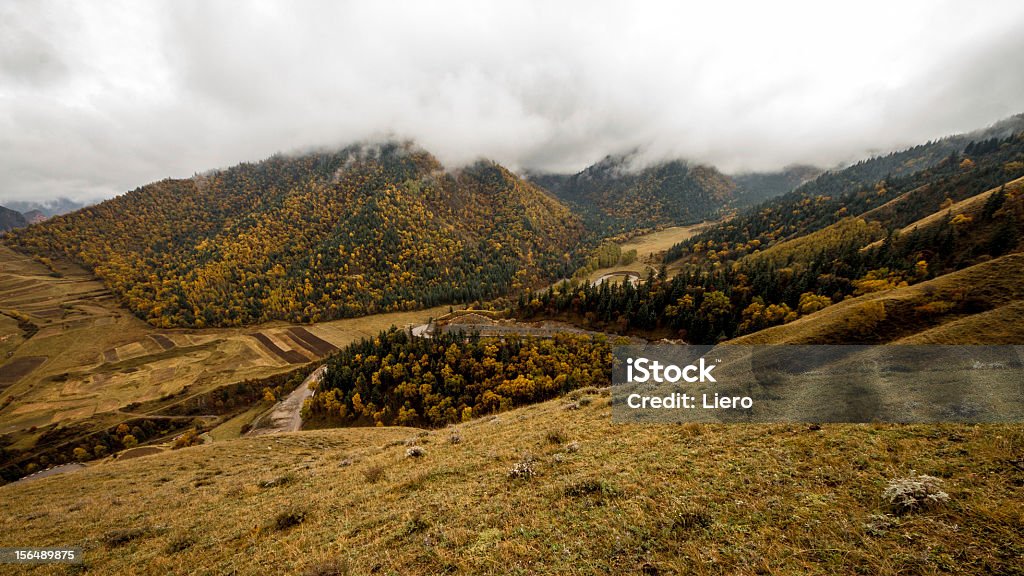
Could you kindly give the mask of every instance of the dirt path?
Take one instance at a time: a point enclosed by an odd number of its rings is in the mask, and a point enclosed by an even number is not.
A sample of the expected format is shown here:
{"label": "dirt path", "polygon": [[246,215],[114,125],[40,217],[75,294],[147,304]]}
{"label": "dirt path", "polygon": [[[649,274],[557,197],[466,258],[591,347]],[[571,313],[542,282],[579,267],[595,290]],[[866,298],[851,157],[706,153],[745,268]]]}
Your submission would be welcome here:
{"label": "dirt path", "polygon": [[249,436],[255,436],[273,433],[298,431],[302,425],[301,412],[304,401],[314,394],[308,384],[318,382],[327,366],[321,366],[304,380],[300,385],[286,397],[273,406],[269,411],[258,418],[253,428],[244,435]]}
{"label": "dirt path", "polygon": [[78,463],[71,463],[62,465],[55,466],[20,479],[12,483],[13,484],[27,483],[32,481],[59,474],[77,471],[85,468],[85,465]]}
{"label": "dirt path", "polygon": [[605,282],[609,282],[613,279],[619,278],[623,278],[623,281],[629,281],[634,287],[640,282],[640,275],[635,272],[627,272],[613,272],[604,274],[592,282],[591,283],[592,286],[599,286]]}

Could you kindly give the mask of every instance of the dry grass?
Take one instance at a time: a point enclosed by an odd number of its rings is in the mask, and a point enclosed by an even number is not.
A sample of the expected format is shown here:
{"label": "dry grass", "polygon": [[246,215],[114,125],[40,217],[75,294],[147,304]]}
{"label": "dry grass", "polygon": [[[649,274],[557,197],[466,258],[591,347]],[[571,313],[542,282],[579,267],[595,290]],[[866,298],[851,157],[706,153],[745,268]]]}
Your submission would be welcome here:
{"label": "dry grass", "polygon": [[[694,236],[713,223],[703,223],[695,225],[671,227],[634,237],[626,241],[619,243],[623,253],[635,249],[637,253],[637,261],[628,265],[619,265],[595,270],[588,276],[588,280],[593,281],[607,274],[620,274],[633,273],[639,275],[641,279],[645,279],[649,271],[657,272],[664,252],[674,245]],[[622,282],[625,276],[621,276],[608,280],[613,284]]]}
{"label": "dry grass", "polygon": [[[1020,573],[1024,568],[1024,499],[1024,426],[750,425],[651,426],[612,424],[607,397],[594,395],[591,404],[566,412],[561,399],[423,435],[399,428],[325,430],[234,440],[127,461],[107,463],[66,475],[0,488],[0,545],[73,545],[83,547],[89,574],[271,573],[318,574],[841,574]],[[911,471],[939,478],[950,498],[943,506],[892,517],[884,493],[890,481]],[[548,439],[550,430],[570,431],[581,447],[574,453]],[[414,435],[431,448],[425,458],[405,458],[405,440]],[[533,477],[511,480],[507,473],[529,453]],[[132,537],[108,547],[114,531],[131,531]],[[288,483],[262,488],[259,481],[287,476]],[[454,432],[462,438],[457,445],[446,440]]]}
{"label": "dry grass", "polygon": [[711,221],[695,225],[671,227],[644,235],[637,236],[621,244],[623,253],[633,249],[637,250],[638,261],[644,261],[652,255],[659,256],[674,245],[684,241],[695,235],[712,224]]}

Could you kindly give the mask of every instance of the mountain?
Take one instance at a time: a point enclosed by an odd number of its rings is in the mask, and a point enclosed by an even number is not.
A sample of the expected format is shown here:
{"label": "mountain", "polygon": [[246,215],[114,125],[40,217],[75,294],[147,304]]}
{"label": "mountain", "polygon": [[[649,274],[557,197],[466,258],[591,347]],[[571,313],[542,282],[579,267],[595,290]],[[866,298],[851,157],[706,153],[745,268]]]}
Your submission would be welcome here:
{"label": "mountain", "polygon": [[23,215],[29,224],[36,224],[44,221],[49,217],[41,211],[37,209],[33,209],[23,213]]}
{"label": "mountain", "polygon": [[[1008,175],[1019,172],[1020,135],[1024,133],[1024,115],[1016,115],[988,128],[946,138],[859,162],[842,170],[829,171],[785,194],[769,200],[726,222],[710,227],[700,234],[668,251],[666,261],[676,260],[698,243],[716,251],[727,249],[730,242],[749,243],[755,241],[759,249],[824,228],[844,218],[884,206],[900,196],[908,195],[888,207],[894,210],[893,223],[902,218],[905,223],[933,212],[946,197],[957,201],[1009,180]],[[985,163],[976,170],[968,170],[980,159]],[[966,158],[969,162],[963,167],[959,166]]]}
{"label": "mountain", "polygon": [[80,209],[88,204],[65,198],[57,198],[52,200],[40,202],[36,201],[11,201],[7,203],[9,207],[27,215],[30,212],[37,211],[47,218],[57,215],[65,214]]}
{"label": "mountain", "polygon": [[142,318],[157,326],[232,326],[275,320],[307,322],[493,298],[564,275],[575,265],[570,258],[584,235],[580,221],[562,203],[495,163],[483,162],[448,173],[434,157],[410,144],[390,143],[289,156],[279,155],[255,164],[247,163],[187,179],[158,181],[97,205],[51,219],[4,239],[9,245],[25,252],[66,256],[93,270],[127,306]]}
{"label": "mountain", "polygon": [[807,165],[792,165],[775,172],[759,172],[735,174],[731,176],[737,187],[737,203],[741,206],[750,206],[780,195],[790,192],[799,186],[819,176],[823,171],[819,168]]}
{"label": "mountain", "polygon": [[[530,302],[521,298],[513,314],[524,319],[560,318],[579,323],[584,327],[661,338],[682,338],[691,343],[710,344],[794,321],[850,299],[926,283],[978,265],[986,272],[962,277],[1019,282],[1020,276],[1006,273],[1021,265],[1021,259],[1007,257],[1021,251],[1024,225],[1024,131],[1008,136],[967,142],[954,137],[962,151],[943,156],[936,162],[922,160],[939,153],[928,145],[885,158],[866,161],[839,172],[825,174],[790,193],[768,201],[743,214],[713,226],[668,250],[664,259],[664,273],[636,285],[596,286],[590,284],[551,291]],[[987,292],[984,283],[960,281],[958,290],[946,295],[932,289],[919,298],[912,290],[900,302],[913,306],[871,305],[888,323],[878,322],[861,308],[841,318],[848,323],[830,343],[886,342],[906,329],[930,329],[948,321],[1004,307],[1013,318],[1019,298],[1007,303]],[[901,175],[872,181],[870,176],[898,156]],[[1002,341],[1023,337],[1019,330],[1010,330]],[[912,171],[906,165],[930,164],[928,168]],[[983,266],[990,261],[1005,262],[1004,266]]]}
{"label": "mountain", "polygon": [[28,223],[24,215],[17,211],[1,206],[0,207],[0,234],[17,228],[27,227]]}
{"label": "mountain", "polygon": [[637,161],[635,155],[610,156],[574,175],[531,175],[530,179],[573,207],[582,216],[588,227],[601,235],[612,235],[623,232],[660,226],[690,224],[718,217],[723,208],[728,207],[736,197],[736,183],[713,167],[691,164],[682,160],[674,160],[640,168],[633,166]]}

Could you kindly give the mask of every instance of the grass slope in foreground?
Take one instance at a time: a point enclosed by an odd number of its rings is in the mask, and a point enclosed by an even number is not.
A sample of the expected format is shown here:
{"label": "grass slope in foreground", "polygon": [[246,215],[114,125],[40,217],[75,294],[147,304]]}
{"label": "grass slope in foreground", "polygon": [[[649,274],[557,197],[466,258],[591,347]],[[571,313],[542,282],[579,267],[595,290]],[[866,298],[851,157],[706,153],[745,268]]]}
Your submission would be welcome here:
{"label": "grass slope in foreground", "polygon": [[[230,441],[95,467],[76,473],[0,488],[0,545],[81,545],[90,574],[278,573],[309,574],[846,574],[1019,573],[1024,567],[1022,498],[1024,434],[1019,426],[648,426],[612,424],[606,393],[592,388],[573,393],[574,411],[563,398],[432,432],[389,427],[326,430]],[[940,506],[896,515],[882,495],[889,481],[914,471],[940,478],[949,500]],[[406,457],[411,443],[424,449],[421,458]],[[13,573],[47,573],[22,567]],[[510,471],[530,469],[514,479]]]}

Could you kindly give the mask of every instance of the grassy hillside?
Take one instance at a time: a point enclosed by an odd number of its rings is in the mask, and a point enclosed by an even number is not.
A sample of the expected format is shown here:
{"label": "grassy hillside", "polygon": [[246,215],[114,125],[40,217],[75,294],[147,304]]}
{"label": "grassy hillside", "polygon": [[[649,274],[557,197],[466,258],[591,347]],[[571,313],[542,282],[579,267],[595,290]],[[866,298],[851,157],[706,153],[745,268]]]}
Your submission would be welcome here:
{"label": "grassy hillside", "polygon": [[927,281],[908,286],[870,293],[838,303],[793,321],[732,340],[736,344],[834,344],[900,342],[928,343],[1017,344],[1024,342],[1024,323],[1015,322],[1024,299],[1024,253],[1005,256]]}
{"label": "grassy hillside", "polygon": [[[1019,426],[649,426],[612,424],[605,393],[591,388],[576,395],[431,432],[397,428],[339,429],[237,440],[89,467],[83,471],[0,488],[0,546],[29,543],[82,546],[90,574],[283,573],[317,575],[354,574],[799,574],[1016,573],[1024,569],[1020,488],[1024,435]],[[888,482],[915,472],[939,478],[949,502],[898,515],[882,496]],[[405,456],[412,444],[423,448],[421,458]],[[9,573],[49,573],[15,566]]]}
{"label": "grassy hillside", "polygon": [[186,179],[156,182],[95,206],[45,222],[4,238],[8,246],[38,254],[59,254],[78,261],[94,271],[125,305],[146,321],[161,327],[235,326],[273,320],[312,322],[491,298],[561,276],[574,268],[569,256],[582,237],[579,221],[558,201],[499,166],[484,162],[448,174],[432,156],[409,145],[390,145],[275,157],[256,164],[247,164]]}

